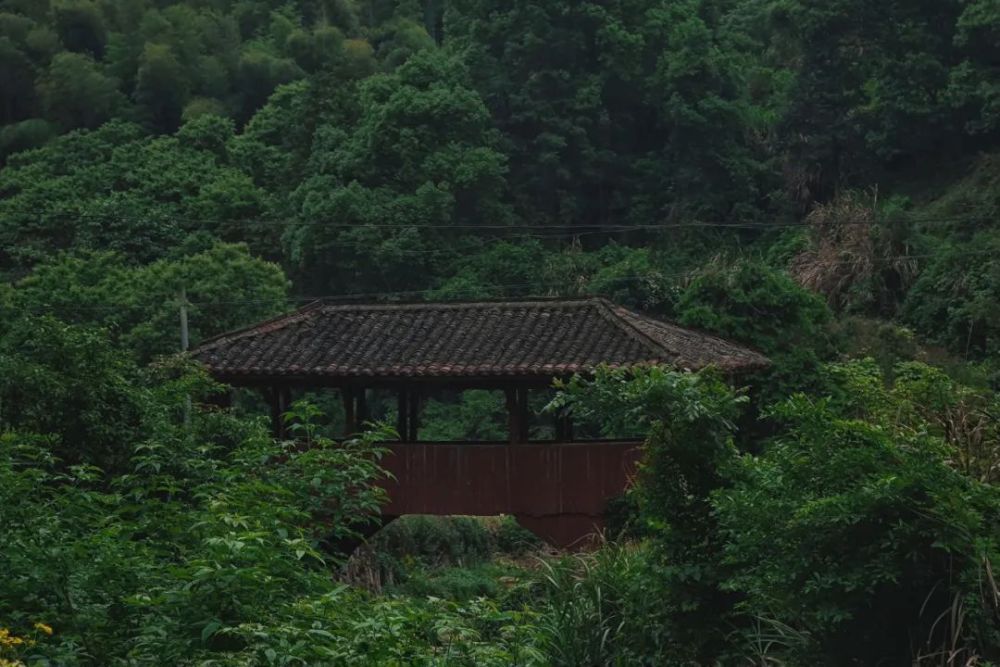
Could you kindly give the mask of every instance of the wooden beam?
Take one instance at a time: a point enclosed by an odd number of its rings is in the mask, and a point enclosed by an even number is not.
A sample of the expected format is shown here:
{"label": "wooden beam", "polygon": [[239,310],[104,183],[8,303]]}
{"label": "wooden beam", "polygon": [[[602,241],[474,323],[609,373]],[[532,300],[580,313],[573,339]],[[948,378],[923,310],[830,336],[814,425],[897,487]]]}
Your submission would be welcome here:
{"label": "wooden beam", "polygon": [[[404,386],[408,387],[417,386],[456,390],[480,389],[497,390],[502,388],[527,386],[539,390],[551,388],[554,379],[559,378],[568,381],[572,376],[553,374],[503,379],[493,376],[464,376],[420,377],[374,376],[365,378],[366,387],[392,390]],[[258,387],[269,386],[277,381],[307,388],[342,388],[352,386],[356,379],[333,376],[321,377],[310,375],[290,375],[284,374],[279,376],[259,375],[230,375],[223,372],[211,373],[217,381],[241,387]]]}

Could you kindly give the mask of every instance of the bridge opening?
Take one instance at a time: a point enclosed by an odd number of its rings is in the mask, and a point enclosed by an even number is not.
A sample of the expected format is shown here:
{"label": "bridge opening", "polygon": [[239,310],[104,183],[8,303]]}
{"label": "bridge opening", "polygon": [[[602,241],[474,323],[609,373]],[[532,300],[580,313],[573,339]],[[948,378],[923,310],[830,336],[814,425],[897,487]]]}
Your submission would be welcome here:
{"label": "bridge opening", "polygon": [[[498,585],[497,574],[509,563],[516,562],[529,569],[537,567],[539,555],[555,555],[553,548],[518,524],[515,518],[503,515],[490,517],[466,516],[406,515],[386,523],[351,551],[343,572],[344,580],[375,592],[381,592],[387,588],[405,588],[412,593],[437,595],[443,589],[450,589],[462,600],[490,593],[479,588],[484,585],[494,588]],[[448,573],[456,567],[464,571],[456,577]],[[484,574],[468,576],[470,572],[478,571]]]}

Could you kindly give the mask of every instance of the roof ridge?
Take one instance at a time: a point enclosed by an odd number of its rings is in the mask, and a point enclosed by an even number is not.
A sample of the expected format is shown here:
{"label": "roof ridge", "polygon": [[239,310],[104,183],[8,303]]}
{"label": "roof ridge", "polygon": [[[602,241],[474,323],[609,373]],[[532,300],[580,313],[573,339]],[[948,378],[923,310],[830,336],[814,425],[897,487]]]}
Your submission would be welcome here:
{"label": "roof ridge", "polygon": [[[742,342],[737,342],[712,331],[702,328],[683,325],[675,321],[662,320],[628,308],[612,303],[612,307],[624,310],[632,316],[647,322],[654,326],[661,327],[666,326],[700,336],[705,339],[710,339],[733,348],[738,348],[769,363],[767,356],[757,348]],[[634,323],[629,322],[630,325],[638,329]]]}
{"label": "roof ridge", "polygon": [[679,356],[676,351],[671,350],[621,315],[618,311],[623,310],[643,318],[641,314],[614,303],[603,297],[597,297],[593,299],[599,304],[599,311],[605,318],[634,339],[643,343],[659,354],[665,354],[672,359]]}
{"label": "roof ridge", "polygon": [[286,320],[285,324],[291,323],[293,319],[309,313],[324,306],[321,300],[315,300],[295,310],[281,314],[254,324],[221,333],[203,340],[192,351],[199,351],[209,349],[222,342],[229,342],[243,337],[270,325]]}
{"label": "roof ridge", "polygon": [[416,301],[373,303],[331,303],[323,302],[323,309],[330,311],[343,311],[356,310],[361,311],[422,310],[450,310],[498,307],[549,307],[563,305],[579,305],[593,302],[601,297],[587,296],[580,297],[536,297],[524,299],[494,299],[447,301]]}
{"label": "roof ridge", "polygon": [[684,326],[672,321],[662,320],[617,304],[611,303],[612,307],[625,312],[625,318],[629,325],[641,331],[637,325],[628,318],[635,318],[644,322],[648,325],[660,329],[666,327],[689,334],[698,336],[704,340],[712,340],[733,350],[738,350],[742,352],[749,358],[754,358],[757,364],[769,365],[770,361],[765,354],[756,348],[741,342],[736,342],[711,331],[694,327]]}

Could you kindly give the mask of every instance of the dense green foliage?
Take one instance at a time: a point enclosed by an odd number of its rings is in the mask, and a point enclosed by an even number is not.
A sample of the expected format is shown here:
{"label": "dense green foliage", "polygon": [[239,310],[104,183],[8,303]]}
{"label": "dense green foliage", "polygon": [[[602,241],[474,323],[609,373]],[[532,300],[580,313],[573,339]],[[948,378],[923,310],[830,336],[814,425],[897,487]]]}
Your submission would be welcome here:
{"label": "dense green foliage", "polygon": [[[927,340],[970,358],[993,359],[998,321],[995,262],[996,160],[969,156],[995,141],[991,6],[982,2],[875,6],[855,0],[831,7],[811,2],[683,1],[500,6],[487,2],[170,2],[77,0],[47,4],[5,0],[0,13],[5,167],[0,172],[0,271],[16,281],[64,251],[115,252],[125,266],[185,261],[221,242],[246,243],[251,255],[279,263],[301,296],[356,294],[372,298],[461,298],[598,293],[752,343],[777,360],[766,398],[814,386],[817,364],[832,353],[829,315],[787,277],[820,293],[835,311],[901,318]],[[254,293],[256,282],[228,299],[207,289],[200,300],[216,312],[193,317],[196,339],[285,305]],[[934,177],[910,166],[925,160],[951,165],[962,179]],[[190,280],[152,274],[164,304]],[[152,341],[142,355],[166,350]]]}
{"label": "dense green foliage", "polygon": [[[127,361],[88,377],[89,387],[75,395],[40,396],[34,412],[14,411],[7,416],[0,454],[3,532],[1,614],[10,625],[34,619],[59,629],[58,644],[33,648],[27,656],[44,664],[110,664],[126,660],[171,665],[195,658],[200,651],[234,650],[246,643],[229,635],[245,623],[275,622],[308,592],[330,589],[321,544],[351,535],[376,511],[382,496],[370,483],[381,475],[373,435],[343,448],[318,439],[306,450],[271,440],[258,421],[240,420],[216,411],[196,411],[188,421],[180,420],[185,394],[215,391],[201,376],[179,368],[161,367],[159,379],[130,376]],[[106,359],[93,355],[92,334],[68,327],[59,338],[53,331],[38,331],[62,344],[57,357],[24,351],[41,366],[54,360],[82,362],[84,358],[99,367]],[[80,415],[80,422],[50,427],[37,414],[47,410]],[[131,416],[130,431],[119,431],[119,440],[111,444],[107,430]],[[308,414],[303,405],[290,415],[297,420]],[[126,407],[128,415],[107,414]],[[84,400],[82,407],[64,402]]]}
{"label": "dense green foliage", "polygon": [[[996,137],[992,7],[988,2],[898,3],[885,8],[862,0],[824,3],[685,0],[500,6],[490,2],[276,2],[240,0],[115,3],[89,0],[30,3],[7,0],[0,7],[0,71],[4,78],[0,136],[7,166],[0,175],[0,270],[18,277],[59,250],[113,250],[144,264],[220,240],[247,243],[253,253],[281,263],[301,295],[356,293],[408,297],[602,292],[672,314],[678,278],[701,266],[719,247],[759,246],[771,265],[826,293],[833,305],[884,315],[901,311],[913,326],[956,351],[990,357],[996,321],[991,217],[995,212],[995,161],[984,157],[952,193],[940,178],[928,189],[929,176],[909,166],[927,160],[968,172],[970,151],[989,149]],[[875,185],[893,190],[865,206],[835,206],[807,219],[815,234],[773,236],[846,189]],[[826,233],[832,224],[858,234]]]}
{"label": "dense green foliage", "polygon": [[[980,664],[1000,661],[1000,625],[994,576],[1000,503],[1000,229],[1000,11],[995,0],[544,0],[0,0],[0,665],[127,665],[457,664],[461,665]],[[371,541],[372,591],[337,582],[341,547],[364,528],[379,503],[378,428],[340,448],[342,407],[320,392],[287,415],[297,446],[270,438],[256,397],[240,395],[232,411],[212,406],[217,388],[179,358],[178,309],[186,307],[192,344],[322,297],[347,301],[450,300],[596,294],[755,347],[774,363],[735,392],[715,372],[607,371],[564,384],[549,409],[573,411],[579,434],[646,437],[646,458],[634,491],[616,503],[613,542],[591,556],[552,560],[508,518],[487,529],[472,519],[417,518],[392,525]],[[442,391],[424,404],[422,434],[433,439],[504,439],[507,428],[501,391]],[[394,402],[372,395],[374,417],[393,423]]]}
{"label": "dense green foliage", "polygon": [[[639,552],[612,548],[582,569],[559,573],[554,600],[566,646],[572,637],[584,638],[579,646],[596,646],[586,664],[728,664],[750,660],[755,664],[938,664],[942,654],[957,665],[998,658],[1000,614],[992,568],[1000,554],[996,535],[1000,513],[997,489],[983,474],[995,468],[999,446],[988,411],[995,398],[963,387],[935,369],[915,362],[899,366],[894,382],[886,383],[876,365],[868,359],[825,369],[832,397],[816,400],[799,393],[775,407],[773,416],[787,424],[784,432],[766,442],[761,453],[740,455],[733,446],[731,417],[738,400],[713,377],[661,372],[601,372],[592,383],[573,382],[564,400],[576,408],[651,425],[641,483],[635,491],[649,538]],[[966,430],[958,430],[958,415],[966,415]],[[585,664],[565,657],[559,664]]]}
{"label": "dense green foliage", "polygon": [[[971,479],[948,464],[956,451],[917,417],[906,429],[892,428],[877,417],[866,419],[840,413],[825,402],[797,396],[777,408],[777,417],[790,421],[788,432],[770,443],[763,457],[741,460],[732,489],[716,493],[715,502],[726,541],[724,567],[732,572],[724,585],[744,596],[737,609],[784,633],[782,651],[801,661],[874,664],[932,655],[948,646],[959,655],[996,660],[999,625],[989,567],[998,557],[996,535],[1000,515],[996,488]],[[903,412],[914,373],[929,375],[923,368],[902,369],[893,391],[885,392],[880,374],[865,366],[843,369],[849,384],[843,389],[892,413]],[[930,393],[948,392],[941,378],[927,378],[937,384]]]}

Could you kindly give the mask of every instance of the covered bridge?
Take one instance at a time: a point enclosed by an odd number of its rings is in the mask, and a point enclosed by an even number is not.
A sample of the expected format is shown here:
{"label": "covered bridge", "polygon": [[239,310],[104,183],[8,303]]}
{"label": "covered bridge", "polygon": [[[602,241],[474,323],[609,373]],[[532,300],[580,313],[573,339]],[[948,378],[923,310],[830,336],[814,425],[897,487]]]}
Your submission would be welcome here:
{"label": "covered bridge", "polygon": [[[637,461],[639,442],[574,439],[573,426],[565,416],[556,418],[553,440],[530,441],[528,392],[550,387],[554,379],[592,373],[597,366],[627,367],[658,364],[695,370],[712,365],[732,375],[765,367],[769,361],[758,353],[719,338],[642,315],[601,298],[580,299],[365,305],[327,305],[319,302],[298,311],[206,341],[192,353],[223,383],[262,389],[270,402],[276,433],[281,436],[281,414],[289,404],[292,390],[334,388],[341,392],[349,432],[367,417],[368,398],[372,390],[393,391],[397,404],[399,442],[389,444],[391,453],[383,463],[396,479],[384,482],[391,500],[383,510],[386,519],[407,514],[513,515],[526,527],[557,545],[568,545],[600,528],[607,501],[625,491]],[[420,437],[420,400],[438,389],[500,389],[506,396],[509,435],[505,442],[421,442]]]}

